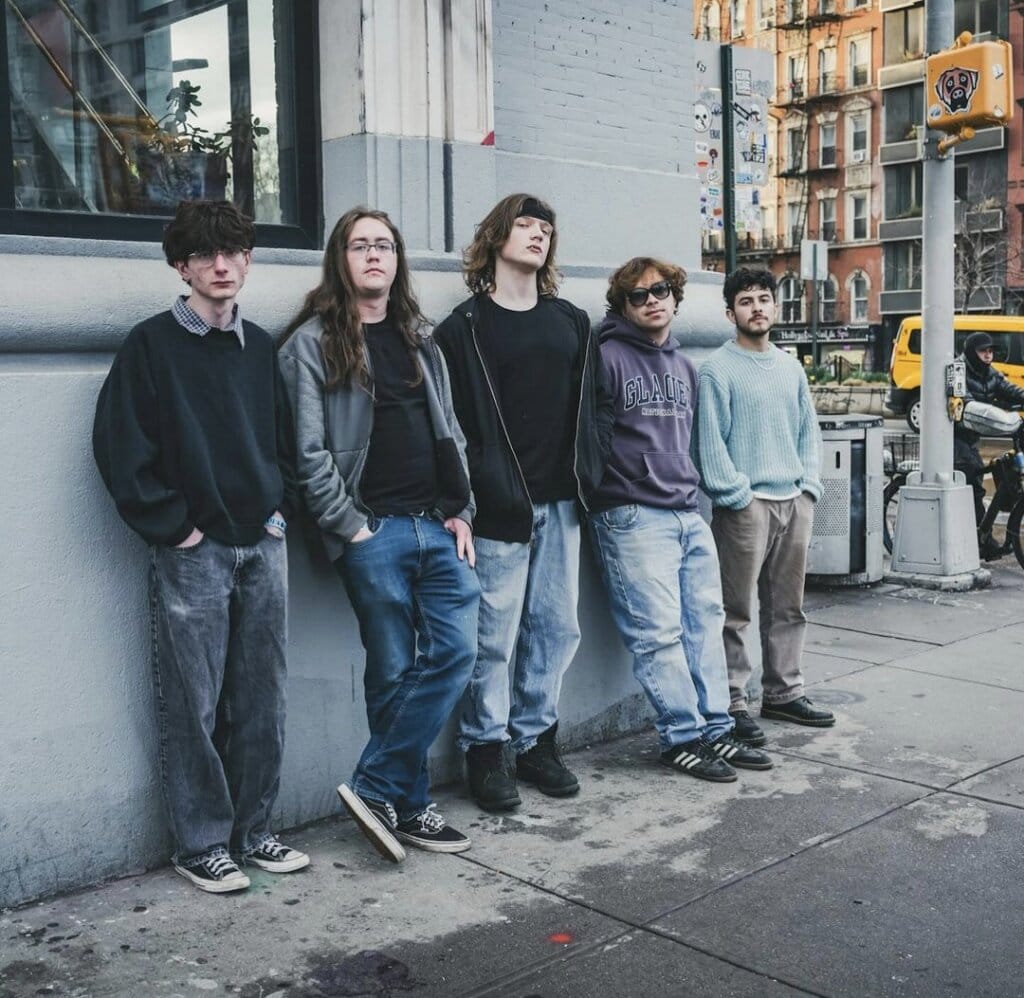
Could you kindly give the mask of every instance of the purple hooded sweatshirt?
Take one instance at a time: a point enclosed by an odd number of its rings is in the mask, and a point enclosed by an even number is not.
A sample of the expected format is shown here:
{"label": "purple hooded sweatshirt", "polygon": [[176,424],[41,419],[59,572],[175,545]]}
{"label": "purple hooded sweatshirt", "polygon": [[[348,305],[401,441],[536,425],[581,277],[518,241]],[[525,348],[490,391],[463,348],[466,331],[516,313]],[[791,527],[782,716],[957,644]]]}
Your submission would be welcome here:
{"label": "purple hooded sweatshirt", "polygon": [[697,510],[699,475],[690,457],[690,441],[699,383],[694,365],[683,355],[672,335],[660,348],[623,316],[609,312],[597,330],[609,387],[615,397],[615,423],[611,452],[602,481],[590,501],[594,512],[630,503],[677,510]]}

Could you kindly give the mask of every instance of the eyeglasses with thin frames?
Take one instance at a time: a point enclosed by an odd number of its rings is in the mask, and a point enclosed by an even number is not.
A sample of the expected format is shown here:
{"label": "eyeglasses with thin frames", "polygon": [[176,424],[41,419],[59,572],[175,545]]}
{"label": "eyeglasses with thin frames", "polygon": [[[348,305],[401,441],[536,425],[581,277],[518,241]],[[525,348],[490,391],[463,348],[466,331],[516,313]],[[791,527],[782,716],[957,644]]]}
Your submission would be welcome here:
{"label": "eyeglasses with thin frames", "polygon": [[194,252],[188,255],[187,260],[201,267],[210,267],[214,264],[218,256],[222,256],[227,262],[235,264],[242,262],[250,251],[246,249],[232,249],[220,248],[211,252],[207,251]]}
{"label": "eyeglasses with thin frames", "polygon": [[625,292],[625,298],[632,307],[638,308],[647,302],[649,295],[653,295],[658,300],[663,300],[668,297],[671,292],[671,285],[666,280],[656,283],[648,288],[640,287]]}
{"label": "eyeglasses with thin frames", "polygon": [[374,242],[357,241],[347,244],[346,248],[348,252],[358,255],[367,255],[371,248],[380,256],[388,256],[396,251],[396,243],[386,240],[378,240]]}

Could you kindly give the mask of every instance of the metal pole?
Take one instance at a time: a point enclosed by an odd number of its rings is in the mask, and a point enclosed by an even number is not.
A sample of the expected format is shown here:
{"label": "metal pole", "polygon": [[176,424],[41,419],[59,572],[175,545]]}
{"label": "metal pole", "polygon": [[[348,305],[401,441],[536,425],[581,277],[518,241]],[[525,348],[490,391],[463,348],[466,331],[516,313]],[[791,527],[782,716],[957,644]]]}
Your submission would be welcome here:
{"label": "metal pole", "polygon": [[[921,440],[921,471],[911,475],[900,493],[891,574],[936,588],[968,588],[986,583],[989,573],[980,571],[971,490],[953,470],[953,425],[948,416],[945,389],[945,368],[953,360],[954,268],[953,243],[954,219],[954,164],[951,156],[938,153],[939,134],[926,127],[923,157],[923,231]],[[929,55],[951,47],[953,41],[954,0],[927,0],[926,10],[926,47]],[[926,110],[935,101],[926,93],[924,101]]]}
{"label": "metal pole", "polygon": [[810,308],[811,326],[812,364],[816,369],[819,365],[818,320],[819,322],[818,307],[819,285],[817,277],[818,269],[818,248],[817,241],[813,241],[811,249],[812,266],[811,297]]}
{"label": "metal pole", "polygon": [[735,270],[737,261],[737,246],[735,220],[734,135],[733,91],[733,55],[731,45],[725,44],[720,47],[720,64],[722,107],[722,153],[723,213],[725,260],[725,271],[727,275]]}

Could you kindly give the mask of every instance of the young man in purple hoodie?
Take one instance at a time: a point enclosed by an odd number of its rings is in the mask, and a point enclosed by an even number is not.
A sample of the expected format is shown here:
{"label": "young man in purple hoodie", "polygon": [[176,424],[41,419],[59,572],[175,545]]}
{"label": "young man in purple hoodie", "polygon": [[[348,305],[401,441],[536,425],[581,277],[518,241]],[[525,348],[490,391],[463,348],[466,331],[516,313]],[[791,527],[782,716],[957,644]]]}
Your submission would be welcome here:
{"label": "young man in purple hoodie", "polygon": [[598,330],[601,356],[615,400],[615,421],[611,455],[600,485],[590,498],[590,534],[606,586],[614,620],[634,660],[634,672],[656,713],[655,723],[662,749],[661,763],[682,773],[716,783],[736,780],[735,767],[758,770],[773,768],[769,756],[734,739],[723,636],[724,617],[718,560],[713,535],[698,511],[698,473],[688,453],[699,384],[695,370],[669,332],[683,294],[686,275],[680,267],[647,257],[637,257],[624,264],[609,278],[608,313]]}

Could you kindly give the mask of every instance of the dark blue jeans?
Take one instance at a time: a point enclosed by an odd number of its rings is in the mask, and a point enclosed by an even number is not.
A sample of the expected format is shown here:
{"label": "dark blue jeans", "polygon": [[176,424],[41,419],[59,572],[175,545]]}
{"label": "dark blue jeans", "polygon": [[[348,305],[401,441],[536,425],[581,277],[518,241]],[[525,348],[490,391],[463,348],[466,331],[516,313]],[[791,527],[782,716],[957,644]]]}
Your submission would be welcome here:
{"label": "dark blue jeans", "polygon": [[363,679],[370,736],[354,771],[353,790],[363,796],[392,803],[402,819],[421,812],[430,804],[427,759],[429,749],[465,689],[476,658],[480,587],[475,572],[457,557],[455,539],[437,519],[417,516],[394,516],[370,520],[373,537],[349,546],[336,564],[359,622],[361,639],[367,654]]}
{"label": "dark blue jeans", "polygon": [[252,852],[271,836],[270,815],[278,792],[284,735],[286,663],[287,557],[285,541],[268,535],[252,547],[229,547],[207,537],[193,548],[152,548],[150,573],[153,658],[163,787],[175,842],[174,862],[188,867],[216,854]]}

